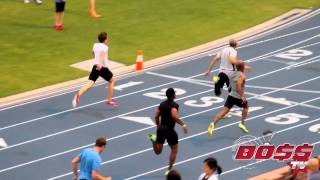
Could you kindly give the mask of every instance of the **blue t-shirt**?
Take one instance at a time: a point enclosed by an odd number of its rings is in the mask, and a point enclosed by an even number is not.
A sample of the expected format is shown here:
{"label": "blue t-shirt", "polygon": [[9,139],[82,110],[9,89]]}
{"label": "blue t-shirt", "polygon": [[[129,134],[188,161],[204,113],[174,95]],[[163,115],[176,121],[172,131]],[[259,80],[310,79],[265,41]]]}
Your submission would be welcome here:
{"label": "blue t-shirt", "polygon": [[100,155],[91,148],[87,148],[81,152],[79,156],[80,158],[80,174],[79,179],[93,180],[91,175],[93,170],[98,171],[100,171],[101,165],[101,159]]}

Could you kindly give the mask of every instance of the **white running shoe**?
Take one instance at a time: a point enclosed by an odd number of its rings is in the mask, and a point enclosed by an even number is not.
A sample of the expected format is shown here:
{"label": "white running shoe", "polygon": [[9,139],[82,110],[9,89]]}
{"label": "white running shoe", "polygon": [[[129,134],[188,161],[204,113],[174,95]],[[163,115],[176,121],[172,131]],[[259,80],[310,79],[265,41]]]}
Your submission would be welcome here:
{"label": "white running shoe", "polygon": [[80,101],[80,97],[78,93],[74,96],[73,102],[72,100],[72,104],[73,108],[75,108],[79,106]]}
{"label": "white running shoe", "polygon": [[40,0],[34,0],[35,3],[40,5],[41,3],[42,5],[42,1]]}

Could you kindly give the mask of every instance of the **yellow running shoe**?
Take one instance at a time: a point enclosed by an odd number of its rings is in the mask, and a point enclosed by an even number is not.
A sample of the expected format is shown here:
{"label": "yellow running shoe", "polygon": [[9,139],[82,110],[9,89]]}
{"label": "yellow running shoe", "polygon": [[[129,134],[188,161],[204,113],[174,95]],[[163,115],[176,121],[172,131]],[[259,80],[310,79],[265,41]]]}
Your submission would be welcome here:
{"label": "yellow running shoe", "polygon": [[156,142],[157,136],[156,134],[149,134],[148,139],[152,141],[152,142]]}
{"label": "yellow running shoe", "polygon": [[239,123],[239,127],[244,133],[248,133],[249,132],[245,125],[241,122]]}
{"label": "yellow running shoe", "polygon": [[212,80],[213,80],[214,83],[217,83],[219,80],[220,79],[219,76],[215,75],[214,75]]}
{"label": "yellow running shoe", "polygon": [[168,176],[168,175],[170,171],[168,170],[166,170],[164,174],[164,176]]}
{"label": "yellow running shoe", "polygon": [[208,132],[209,136],[212,136],[213,133],[215,128],[215,124],[212,122],[211,122],[208,127]]}

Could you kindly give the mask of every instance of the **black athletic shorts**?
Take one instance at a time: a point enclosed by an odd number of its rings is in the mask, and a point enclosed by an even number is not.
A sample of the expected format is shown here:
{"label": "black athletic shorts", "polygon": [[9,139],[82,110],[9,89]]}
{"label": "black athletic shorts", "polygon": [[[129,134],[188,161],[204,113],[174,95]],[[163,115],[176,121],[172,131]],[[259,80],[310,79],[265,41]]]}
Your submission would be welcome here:
{"label": "black athletic shorts", "polygon": [[166,139],[168,143],[170,145],[168,146],[177,145],[178,143],[178,136],[175,130],[174,129],[174,128],[162,126],[160,126],[157,130],[157,138],[156,143],[163,144],[164,144],[164,143]]}
{"label": "black athletic shorts", "polygon": [[89,76],[89,80],[91,80],[95,82],[98,78],[100,76],[107,81],[110,81],[113,76],[113,74],[108,68],[104,67],[103,66],[99,72],[96,68],[97,66],[98,65],[94,65],[91,72]]}
{"label": "black athletic shorts", "polygon": [[223,72],[220,72],[218,75],[219,79],[215,84],[214,88],[215,90],[215,94],[218,96],[222,95],[221,94],[221,90],[223,87],[225,83],[229,89],[229,93],[231,89],[229,87],[229,79],[227,75]]}
{"label": "black athletic shorts", "polygon": [[56,12],[64,12],[65,6],[65,2],[56,2]]}
{"label": "black athletic shorts", "polygon": [[236,106],[243,108],[248,108],[248,103],[247,101],[243,102],[242,100],[229,95],[227,98],[227,99],[224,106],[229,108],[230,110],[234,105],[238,105]]}

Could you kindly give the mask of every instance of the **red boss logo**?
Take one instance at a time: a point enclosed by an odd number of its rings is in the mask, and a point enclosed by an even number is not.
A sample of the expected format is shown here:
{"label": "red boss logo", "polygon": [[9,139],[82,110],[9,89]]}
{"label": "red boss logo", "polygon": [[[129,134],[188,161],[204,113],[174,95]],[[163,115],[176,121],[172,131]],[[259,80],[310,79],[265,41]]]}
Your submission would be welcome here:
{"label": "red boss logo", "polygon": [[292,160],[289,164],[293,170],[301,170],[305,171],[306,163],[309,159],[311,157],[314,146],[312,144],[294,145],[292,145],[287,143],[282,145],[277,146],[273,145],[262,145],[258,146],[254,145],[240,145],[238,148],[234,158],[236,160],[249,160],[253,159],[258,160],[267,160],[271,159],[279,161]]}

